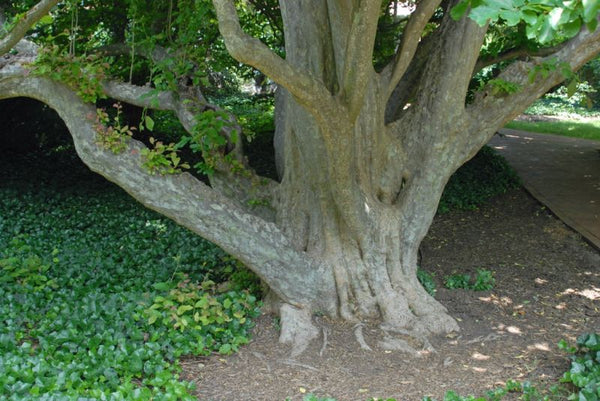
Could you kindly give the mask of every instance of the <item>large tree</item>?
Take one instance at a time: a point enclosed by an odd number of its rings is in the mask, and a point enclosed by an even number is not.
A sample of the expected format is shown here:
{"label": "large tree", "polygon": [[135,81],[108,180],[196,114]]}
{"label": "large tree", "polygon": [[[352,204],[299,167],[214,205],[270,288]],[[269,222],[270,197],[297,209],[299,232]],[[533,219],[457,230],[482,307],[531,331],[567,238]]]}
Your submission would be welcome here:
{"label": "large tree", "polygon": [[[593,1],[563,3],[485,2],[426,0],[406,3],[413,8],[408,18],[394,16],[399,35],[394,56],[380,68],[374,68],[374,50],[380,17],[387,12],[387,2],[371,0],[280,0],[279,7],[285,43],[285,58],[242,29],[232,0],[213,0],[219,28],[228,50],[234,58],[259,70],[278,84],[275,144],[280,181],[257,176],[247,165],[239,140],[235,141],[235,123],[205,100],[199,83],[179,74],[175,84],[165,88],[140,86],[112,79],[97,82],[106,96],[139,106],[173,111],[213,165],[208,184],[189,174],[150,174],[144,166],[144,144],[134,140],[124,143],[125,149],[105,149],[98,138],[108,131],[88,116],[96,114],[95,105],[78,90],[50,73],[31,73],[31,64],[41,49],[24,39],[28,29],[60,1],[44,0],[8,24],[0,43],[0,99],[21,96],[36,98],[56,109],[72,134],[77,153],[89,167],[119,185],[145,205],[169,217],[222,247],[255,272],[271,290],[267,302],[281,313],[281,341],[291,343],[297,353],[318,333],[310,317],[316,312],[358,323],[365,318],[380,318],[384,331],[416,339],[428,346],[427,336],[460,329],[445,308],[423,290],[416,277],[418,248],[433,219],[443,188],[454,171],[472,157],[504,124],[600,51],[600,30],[594,30],[598,3]],[[521,34],[553,43],[535,51],[514,46],[492,58],[480,59],[490,20],[496,25],[503,20]],[[135,42],[119,46],[126,36],[122,31],[104,52],[138,55],[158,63],[183,52],[172,39],[165,46],[135,47]],[[474,92],[468,89],[473,76],[488,65],[497,65],[498,76]],[[218,134],[230,143],[226,146],[202,130],[202,114],[211,111]],[[182,25],[173,30],[168,22],[167,36],[183,33]],[[87,9],[100,7],[101,2],[90,2]],[[402,349],[408,344],[400,340],[393,343]],[[272,15],[278,7],[264,6]],[[471,18],[465,15],[471,5]]]}

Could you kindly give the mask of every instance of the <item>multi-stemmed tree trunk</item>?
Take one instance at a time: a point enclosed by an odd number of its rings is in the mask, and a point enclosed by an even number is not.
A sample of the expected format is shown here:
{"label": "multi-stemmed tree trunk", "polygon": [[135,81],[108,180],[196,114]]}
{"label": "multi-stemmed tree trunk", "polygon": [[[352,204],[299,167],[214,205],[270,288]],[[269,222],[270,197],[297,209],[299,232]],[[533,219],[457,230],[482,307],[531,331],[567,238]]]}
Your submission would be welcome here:
{"label": "multi-stemmed tree trunk", "polygon": [[[307,0],[279,1],[285,28],[286,60],[280,58],[258,41],[243,33],[230,0],[214,0],[222,34],[231,54],[240,61],[251,64],[278,83],[276,149],[280,183],[237,176],[225,167],[213,175],[209,187],[188,174],[153,177],[140,167],[139,152],[143,145],[132,140],[129,151],[116,155],[97,146],[94,125],[85,117],[95,109],[82,101],[66,86],[42,77],[30,77],[22,63],[8,55],[4,64],[0,63],[0,98],[24,96],[38,98],[57,110],[72,133],[78,154],[91,168],[115,182],[147,206],[158,211],[223,247],[257,273],[271,289],[270,305],[277,305],[282,319],[281,340],[295,344],[297,352],[318,334],[310,319],[315,311],[354,322],[373,317],[381,318],[383,329],[420,339],[427,346],[427,336],[459,329],[444,307],[424,291],[416,277],[418,248],[432,221],[445,184],[454,171],[477,152],[503,124],[564,78],[558,70],[530,81],[529,71],[552,56],[576,69],[600,51],[600,33],[583,31],[547,58],[514,62],[499,77],[520,87],[514,94],[482,88],[468,106],[465,100],[486,30],[465,17],[457,22],[448,16],[449,3],[443,18],[430,35],[422,33],[441,1],[421,0],[408,21],[395,59],[379,73],[371,63],[381,1]],[[147,89],[107,81],[104,87],[109,96],[139,105],[175,110],[187,129],[194,123],[184,94],[162,93],[152,105],[141,96]],[[248,199],[269,198],[269,207],[251,207]]]}

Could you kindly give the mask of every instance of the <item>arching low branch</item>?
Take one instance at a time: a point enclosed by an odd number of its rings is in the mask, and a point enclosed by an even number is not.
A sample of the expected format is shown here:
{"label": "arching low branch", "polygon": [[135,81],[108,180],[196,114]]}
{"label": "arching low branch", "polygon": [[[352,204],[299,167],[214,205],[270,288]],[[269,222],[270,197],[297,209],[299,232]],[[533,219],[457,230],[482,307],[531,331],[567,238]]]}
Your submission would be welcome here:
{"label": "arching low branch", "polygon": [[[269,221],[274,221],[275,210],[273,206],[278,183],[269,178],[260,176],[248,165],[244,152],[240,136],[241,128],[232,114],[226,113],[231,124],[226,124],[221,128],[220,135],[226,138],[233,147],[231,152],[239,165],[244,166],[243,174],[235,170],[230,163],[224,162],[215,166],[215,172],[209,176],[210,183],[213,189],[220,192],[236,203],[247,212],[257,215]],[[220,107],[194,97],[190,97],[183,93],[177,93],[165,91],[159,92],[149,87],[142,87],[126,83],[113,81],[107,81],[102,84],[105,94],[114,99],[140,107],[161,110],[173,111],[186,131],[192,134],[195,129],[196,117],[203,112],[210,110],[224,112]],[[236,141],[232,140],[235,135]]]}
{"label": "arching low branch", "polygon": [[[320,265],[303,252],[296,251],[288,242],[287,238],[275,225],[244,211],[234,202],[187,173],[165,176],[151,175],[141,167],[140,153],[144,145],[132,139],[125,153],[115,154],[102,148],[97,143],[94,121],[91,116],[95,115],[94,106],[85,103],[67,86],[44,77],[33,77],[26,74],[3,73],[0,69],[0,99],[16,97],[30,97],[42,101],[57,111],[71,133],[77,153],[89,167],[120,186],[147,207],[153,209],[215,243],[236,256],[259,275],[284,302],[299,307],[319,305],[320,301],[331,297],[326,293],[334,288],[333,279],[324,273],[325,267]],[[323,285],[315,288],[315,274]]]}

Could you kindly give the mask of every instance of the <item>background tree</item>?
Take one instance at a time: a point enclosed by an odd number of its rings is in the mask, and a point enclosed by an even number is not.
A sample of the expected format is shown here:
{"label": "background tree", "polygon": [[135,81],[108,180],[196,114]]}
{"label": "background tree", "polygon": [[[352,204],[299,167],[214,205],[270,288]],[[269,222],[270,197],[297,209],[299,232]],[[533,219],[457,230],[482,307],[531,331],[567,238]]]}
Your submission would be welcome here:
{"label": "background tree", "polygon": [[[44,0],[23,13],[13,3],[0,45],[0,98],[27,96],[43,101],[58,112],[72,134],[77,152],[88,166],[124,188],[136,199],[221,246],[252,269],[271,289],[267,302],[281,313],[281,341],[293,344],[296,353],[318,334],[310,316],[318,312],[357,323],[365,318],[380,317],[383,330],[400,336],[392,345],[408,350],[407,335],[428,346],[427,336],[459,329],[444,307],[426,293],[417,280],[417,252],[435,214],[443,188],[453,172],[479,150],[498,129],[600,52],[600,33],[596,30],[598,1],[560,3],[486,2],[424,0],[405,4],[413,10],[407,18],[390,15],[388,1],[281,1],[278,7],[260,2],[242,3],[239,11],[231,0],[213,0],[214,8],[203,1],[127,2],[127,10],[100,2],[61,2],[51,18],[43,17],[58,1]],[[206,100],[204,93],[211,83],[209,75],[225,57],[215,33],[215,12],[228,52],[241,63],[251,65],[278,84],[275,148],[281,180],[277,182],[257,175],[248,167],[234,118]],[[172,110],[187,132],[175,145],[152,140],[153,149],[130,137],[132,129],[104,112],[96,112],[94,103],[105,96],[148,109]],[[177,151],[186,145],[203,157],[197,166],[209,184],[185,172]],[[39,46],[25,45],[24,34],[35,22]],[[254,35],[267,32],[265,39],[274,49],[242,30],[238,10]],[[155,121],[146,112],[140,129],[152,130]],[[392,31],[378,30],[386,19],[394,23]],[[284,34],[285,53],[278,47],[281,28]],[[258,20],[271,30],[258,29]]]}

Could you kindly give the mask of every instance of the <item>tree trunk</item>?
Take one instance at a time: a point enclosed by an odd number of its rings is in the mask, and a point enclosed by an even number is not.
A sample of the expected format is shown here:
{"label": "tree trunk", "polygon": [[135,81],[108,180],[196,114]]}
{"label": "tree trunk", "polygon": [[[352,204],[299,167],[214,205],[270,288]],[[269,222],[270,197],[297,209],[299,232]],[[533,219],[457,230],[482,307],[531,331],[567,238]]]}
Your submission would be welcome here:
{"label": "tree trunk", "polygon": [[[331,268],[335,279],[337,295],[327,307],[335,316],[357,322],[365,318],[380,317],[387,328],[407,332],[418,338],[459,329],[456,322],[447,315],[446,309],[425,292],[416,277],[418,247],[432,220],[439,198],[449,174],[436,177],[431,172],[408,182],[408,177],[402,177],[402,169],[386,171],[386,161],[402,157],[390,138],[386,138],[382,117],[384,108],[373,87],[374,96],[367,101],[355,125],[334,124],[326,128],[347,139],[334,154],[328,153],[314,118],[287,93],[283,93],[279,104],[284,105],[285,125],[277,127],[283,140],[284,167],[280,191],[277,223],[291,240],[294,247],[309,254]],[[408,190],[421,194],[409,202],[401,191]]]}
{"label": "tree trunk", "polygon": [[[423,166],[423,172],[411,177],[407,169],[410,159],[403,153],[401,141],[384,125],[385,89],[379,76],[371,69],[358,117],[352,122],[349,115],[332,115],[328,121],[319,121],[287,91],[280,89],[277,99],[277,114],[276,150],[281,180],[277,223],[291,240],[297,250],[306,252],[331,268],[336,285],[335,305],[326,305],[338,317],[357,322],[365,318],[381,318],[386,329],[396,330],[423,339],[428,335],[458,330],[458,325],[447,313],[445,308],[424,291],[416,276],[418,247],[431,222],[445,183],[452,171],[452,164],[443,167],[444,157],[430,157],[431,168]],[[333,92],[338,86],[338,75],[343,69],[329,38],[338,35],[327,21],[329,11],[325,2],[316,7],[313,2],[298,1],[282,4],[282,12],[286,26],[286,61],[308,70]],[[407,118],[404,128],[408,137],[416,136],[430,128],[425,120]],[[300,21],[297,15],[311,15]]]}

